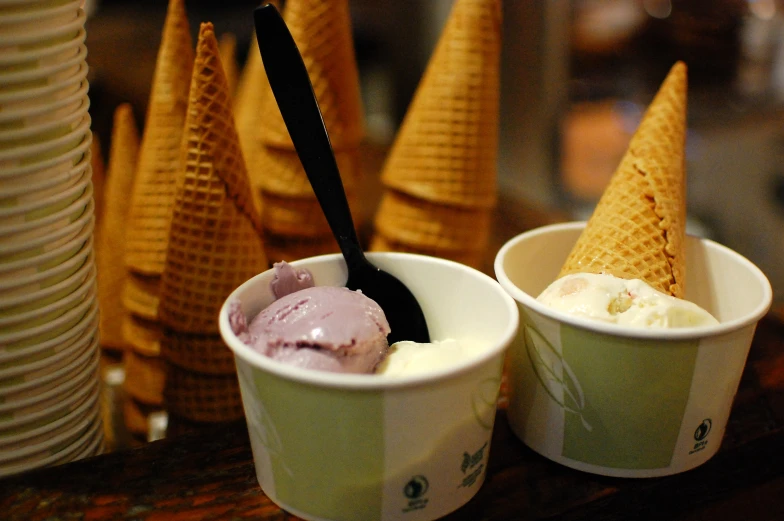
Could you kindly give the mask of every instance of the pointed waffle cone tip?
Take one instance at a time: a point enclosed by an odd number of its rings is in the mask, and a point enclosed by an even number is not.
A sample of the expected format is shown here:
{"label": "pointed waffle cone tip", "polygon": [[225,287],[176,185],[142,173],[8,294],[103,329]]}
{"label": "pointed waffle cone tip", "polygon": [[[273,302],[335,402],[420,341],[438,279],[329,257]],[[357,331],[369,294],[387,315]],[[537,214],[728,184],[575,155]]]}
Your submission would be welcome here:
{"label": "pointed waffle cone tip", "polygon": [[193,61],[192,39],[183,0],[170,0],[163,29],[161,44],[158,52],[140,150],[138,170],[133,191],[126,241],[126,263],[133,271],[148,275],[160,275],[163,270],[176,177],[179,171],[179,153],[183,126],[185,119]]}
{"label": "pointed waffle cone tip", "polygon": [[684,152],[686,125],[687,74],[685,63],[678,62],[673,66],[647,110],[618,168],[611,179],[586,226],[563,265],[559,277],[573,273],[605,273],[626,279],[641,279],[656,289],[679,298],[683,298],[685,274],[684,240],[686,217]]}
{"label": "pointed waffle cone tip", "polygon": [[384,165],[381,177],[386,186],[433,202],[470,207],[493,207],[496,200],[496,165],[498,142],[501,34],[501,0],[456,0]]}
{"label": "pointed waffle cone tip", "polygon": [[98,271],[101,275],[98,281],[98,293],[100,312],[100,338],[103,346],[116,349],[123,349],[127,346],[122,331],[122,323],[128,311],[121,301],[127,275],[127,269],[124,263],[124,231],[129,208],[129,201],[127,194],[132,190],[138,157],[139,139],[131,105],[124,102],[115,109],[105,188],[104,192],[107,202],[97,226],[100,230],[96,235],[96,261]]}
{"label": "pointed waffle cone tip", "polygon": [[267,268],[261,236],[261,224],[252,200],[250,183],[236,131],[228,86],[219,56],[217,40],[211,23],[202,23],[200,29],[181,153],[182,171],[177,182],[165,267],[162,277],[159,319],[164,325],[183,333],[218,333],[216,316],[223,302],[234,288]]}
{"label": "pointed waffle cone tip", "polygon": [[237,61],[237,55],[236,51],[237,41],[236,36],[232,33],[228,32],[222,34],[219,40],[219,52],[225,72],[230,94],[231,92],[233,97],[236,90],[239,75]]}
{"label": "pointed waffle cone tip", "polygon": [[239,77],[234,104],[235,120],[238,136],[250,179],[257,212],[261,213],[262,205],[260,193],[265,174],[259,158],[262,151],[262,145],[260,139],[260,128],[263,124],[263,120],[260,116],[264,92],[270,89],[260,55],[257,40],[253,35],[245,64]]}
{"label": "pointed waffle cone tip", "polygon": [[[364,137],[364,116],[359,84],[359,76],[353,43],[353,38],[348,0],[286,0],[283,16],[303,58],[334,150],[357,147]],[[293,150],[293,146],[271,90],[265,94],[263,105],[264,123],[261,138],[264,143]]]}

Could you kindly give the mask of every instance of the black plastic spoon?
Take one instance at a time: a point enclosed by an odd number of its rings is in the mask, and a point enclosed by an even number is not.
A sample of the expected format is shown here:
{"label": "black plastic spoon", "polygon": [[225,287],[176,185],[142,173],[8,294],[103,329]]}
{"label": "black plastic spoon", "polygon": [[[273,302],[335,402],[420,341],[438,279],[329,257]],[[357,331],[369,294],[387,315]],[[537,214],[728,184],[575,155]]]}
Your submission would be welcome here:
{"label": "black plastic spoon", "polygon": [[391,328],[388,338],[390,344],[402,340],[429,342],[428,327],[420,306],[413,294],[400,280],[376,267],[367,260],[360,246],[330,140],[304,62],[291,34],[276,8],[268,3],[254,10],[255,26],[259,48],[269,82],[294,146],[328,223],[338,243],[348,268],[347,288],[359,290],[379,304],[386,316]]}

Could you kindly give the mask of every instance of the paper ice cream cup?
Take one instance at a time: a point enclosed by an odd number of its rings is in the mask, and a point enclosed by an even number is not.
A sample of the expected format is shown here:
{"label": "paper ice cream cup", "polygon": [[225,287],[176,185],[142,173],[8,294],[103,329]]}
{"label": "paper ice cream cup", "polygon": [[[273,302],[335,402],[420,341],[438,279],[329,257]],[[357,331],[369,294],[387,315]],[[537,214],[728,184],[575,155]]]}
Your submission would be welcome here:
{"label": "paper ice cream cup", "polygon": [[64,14],[69,15],[64,19],[58,19],[59,23],[71,21],[77,17],[81,2],[81,0],[6,0],[0,3],[0,26],[5,25],[12,24],[16,26],[21,23],[33,21],[40,23],[43,20],[59,17]]}
{"label": "paper ice cream cup", "polygon": [[11,56],[31,48],[44,47],[61,43],[75,38],[84,26],[86,19],[86,13],[81,9],[77,8],[47,16],[42,11],[42,16],[35,18],[30,17],[26,20],[7,25],[0,36],[0,55]]}
{"label": "paper ice cream cup", "polygon": [[87,58],[87,46],[83,43],[76,46],[76,52],[66,58],[32,68],[21,68],[16,70],[0,72],[0,79],[3,83],[0,87],[0,93],[9,93],[61,83],[77,74]]}
{"label": "paper ice cream cup", "polygon": [[[423,308],[432,339],[450,339],[487,346],[483,355],[452,368],[435,368],[431,374],[396,378],[379,375],[345,375],[290,367],[265,357],[241,342],[232,332],[228,319],[228,303],[236,299],[247,317],[253,317],[273,300],[269,285],[274,271],[267,271],[247,281],[231,294],[219,315],[221,335],[234,354],[259,484],[266,494],[284,509],[307,520],[433,520],[457,509],[477,493],[485,477],[505,351],[517,331],[518,315],[514,302],[493,279],[464,265],[426,256],[398,253],[367,254],[372,263],[400,278],[414,294]],[[317,285],[343,286],[348,275],[341,255],[324,255],[291,263],[294,267],[310,269]]]}
{"label": "paper ice cream cup", "polygon": [[59,82],[28,89],[0,92],[0,124],[19,119],[32,110],[51,107],[63,101],[83,89],[88,71],[88,63],[82,62],[76,74]]}
{"label": "paper ice cream cup", "polygon": [[11,142],[24,139],[41,141],[65,134],[72,129],[89,109],[90,105],[90,97],[85,94],[70,96],[63,106],[50,110],[37,113],[33,112],[29,117],[23,117],[0,125],[0,143]]}
{"label": "paper ice cream cup", "polygon": [[88,112],[81,120],[71,127],[65,134],[41,141],[33,139],[26,139],[15,142],[0,143],[0,168],[13,168],[35,163],[39,161],[55,158],[73,149],[83,142],[86,136],[91,133],[90,126],[92,121]]}
{"label": "paper ice cream cup", "polygon": [[92,191],[87,189],[92,177],[92,171],[89,165],[85,165],[82,175],[72,185],[59,190],[52,188],[20,195],[8,198],[0,198],[0,228],[8,230],[17,225],[34,222],[67,209],[87,193]]}
{"label": "paper ice cream cup", "polygon": [[522,320],[518,336],[509,351],[509,422],[516,435],[533,450],[552,460],[572,468],[601,475],[625,477],[651,477],[669,475],[689,470],[708,461],[719,449],[756,326],[771,304],[772,293],[768,279],[755,265],[733,251],[710,240],[686,237],[687,272],[685,297],[713,314],[721,323],[717,325],[674,329],[630,329],[562,314],[538,302],[535,298],[554,280],[585,223],[569,223],[543,227],[519,235],[503,245],[495,260],[495,271],[500,284],[518,303]]}

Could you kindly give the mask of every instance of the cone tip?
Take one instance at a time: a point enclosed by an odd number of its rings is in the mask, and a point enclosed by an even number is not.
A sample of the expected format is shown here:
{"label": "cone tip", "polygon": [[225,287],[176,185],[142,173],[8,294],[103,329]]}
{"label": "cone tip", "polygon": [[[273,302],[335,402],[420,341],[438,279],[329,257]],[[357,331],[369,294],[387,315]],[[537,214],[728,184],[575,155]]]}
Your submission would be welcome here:
{"label": "cone tip", "polygon": [[118,104],[114,112],[114,120],[123,120],[133,116],[133,108],[130,102],[123,102]]}

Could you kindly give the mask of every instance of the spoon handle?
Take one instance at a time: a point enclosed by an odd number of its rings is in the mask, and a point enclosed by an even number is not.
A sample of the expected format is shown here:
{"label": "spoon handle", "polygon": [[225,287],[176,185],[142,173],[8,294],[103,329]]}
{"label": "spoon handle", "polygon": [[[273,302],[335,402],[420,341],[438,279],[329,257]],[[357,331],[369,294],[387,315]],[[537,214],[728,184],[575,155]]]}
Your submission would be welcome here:
{"label": "spoon handle", "polygon": [[337,164],[319,106],[316,99],[305,64],[293,38],[277,9],[272,4],[266,4],[254,10],[254,20],[259,49],[269,82],[292,141],[328,223],[350,268],[364,261]]}

